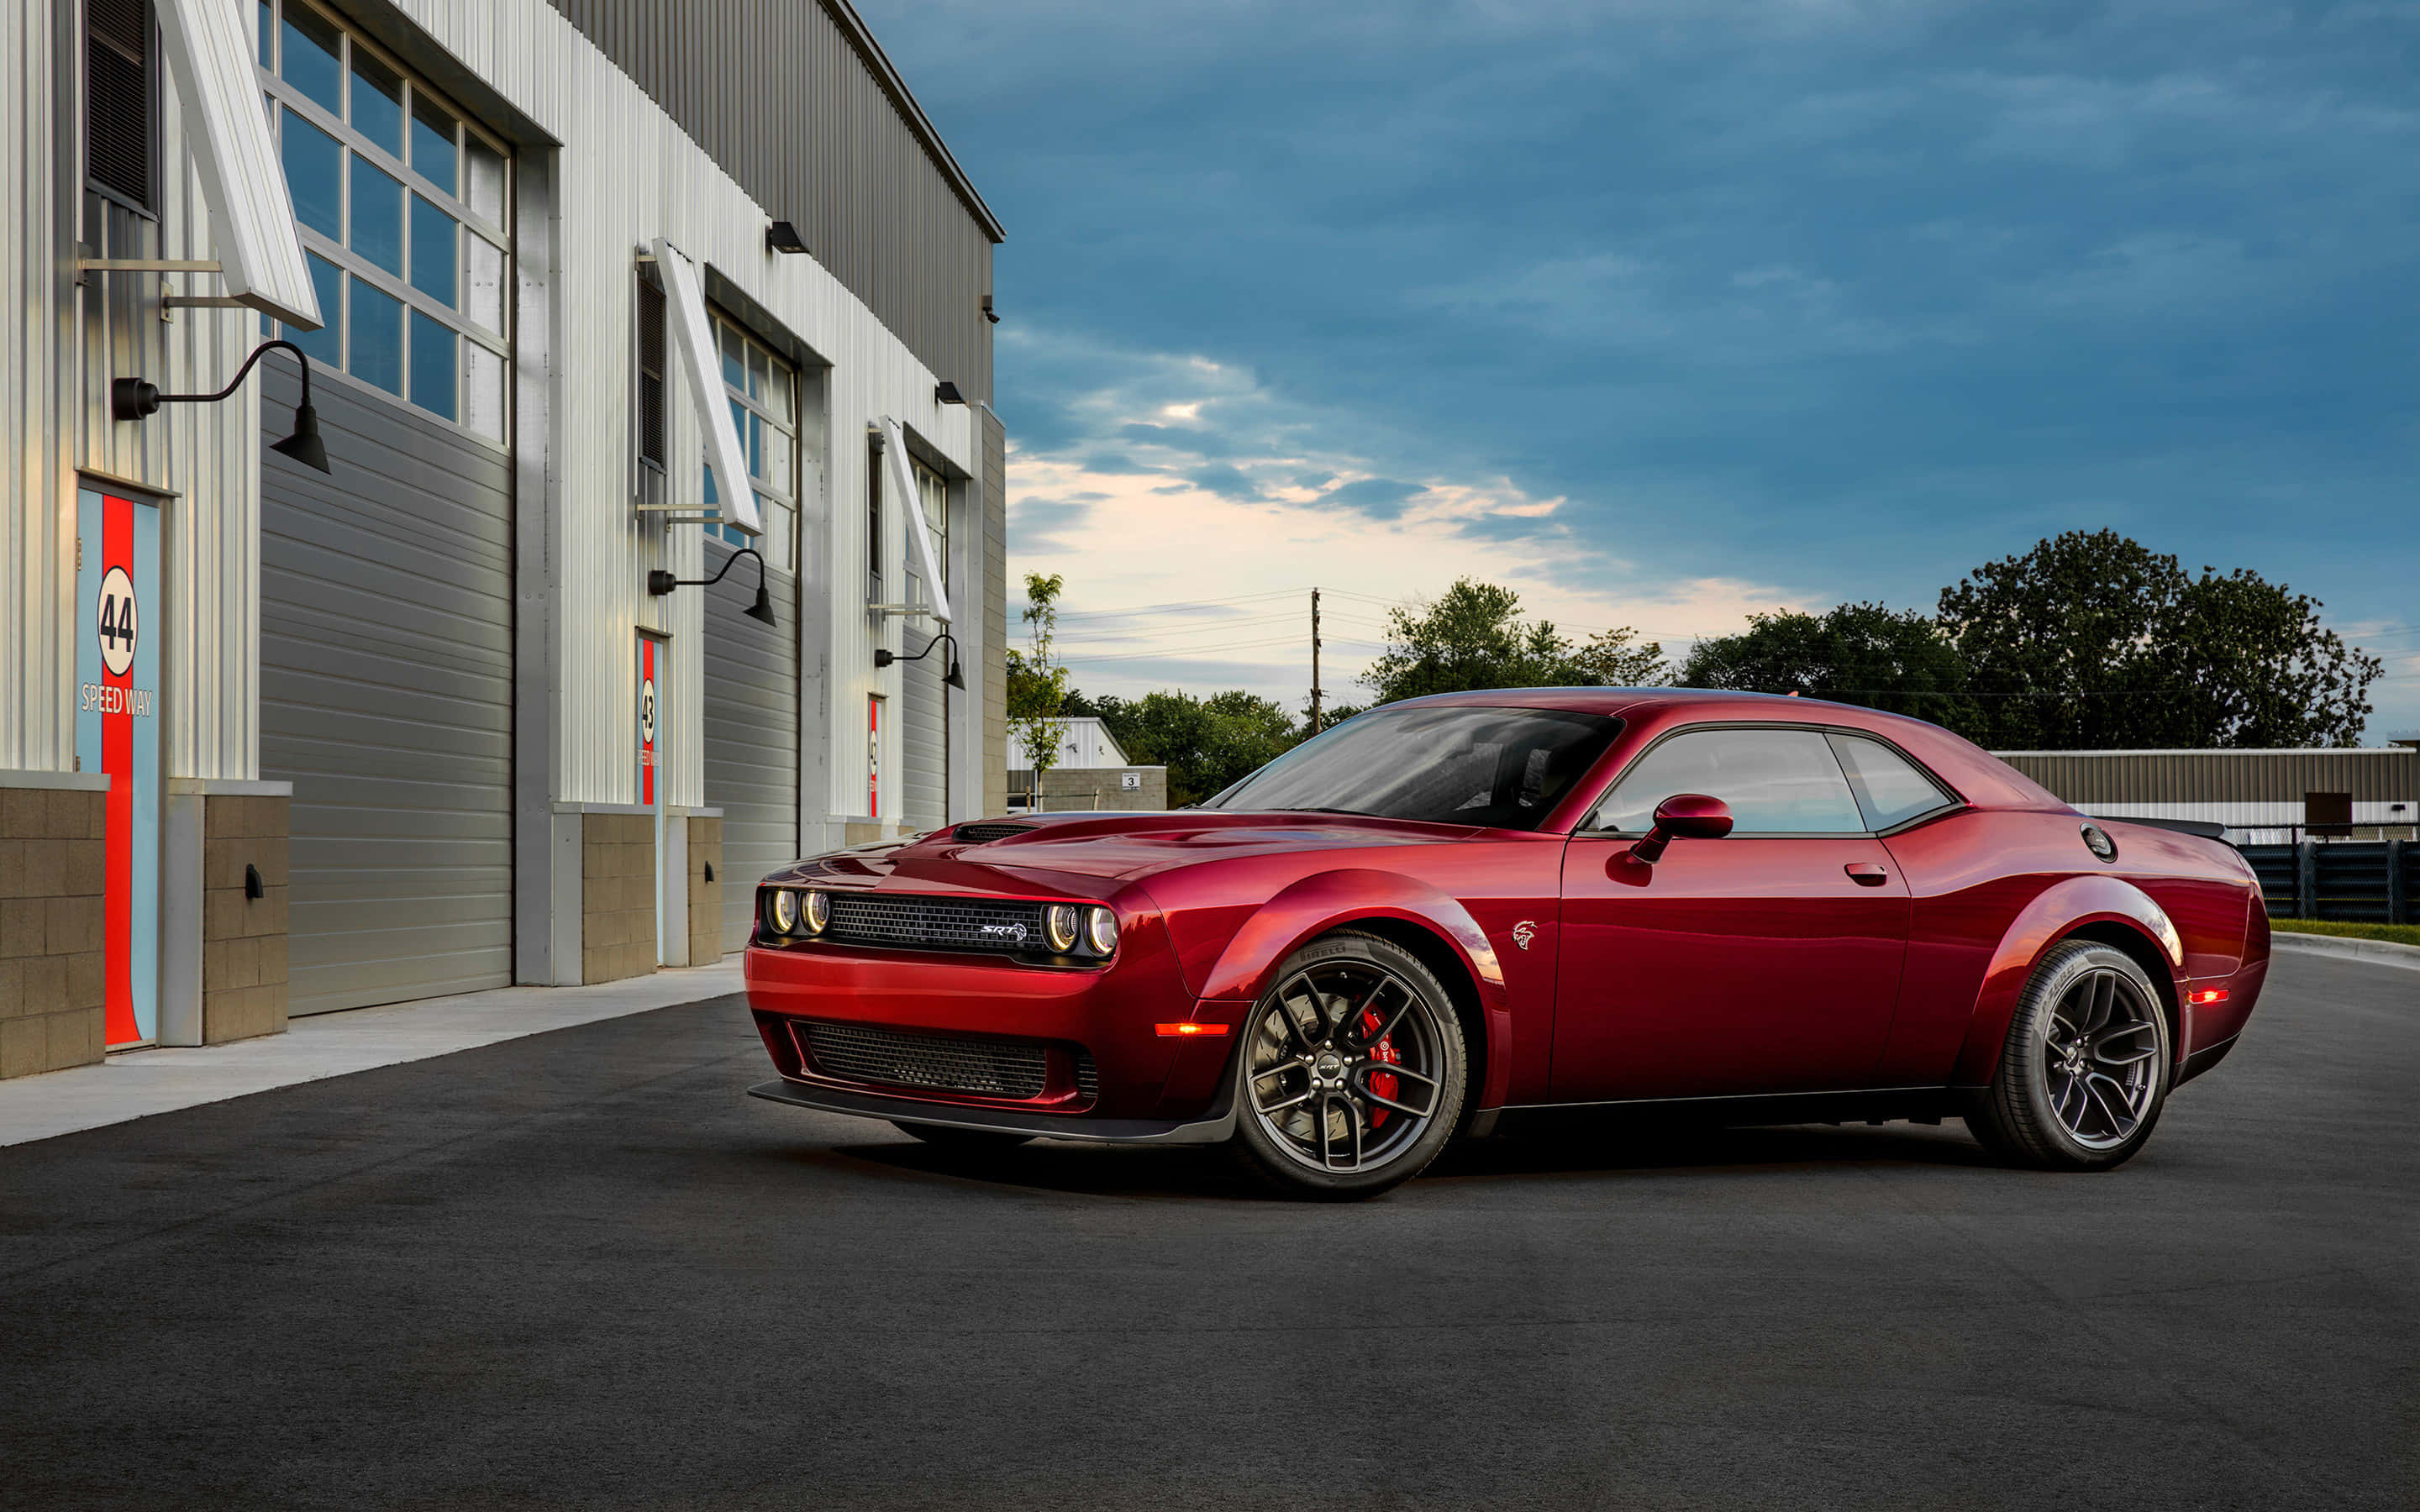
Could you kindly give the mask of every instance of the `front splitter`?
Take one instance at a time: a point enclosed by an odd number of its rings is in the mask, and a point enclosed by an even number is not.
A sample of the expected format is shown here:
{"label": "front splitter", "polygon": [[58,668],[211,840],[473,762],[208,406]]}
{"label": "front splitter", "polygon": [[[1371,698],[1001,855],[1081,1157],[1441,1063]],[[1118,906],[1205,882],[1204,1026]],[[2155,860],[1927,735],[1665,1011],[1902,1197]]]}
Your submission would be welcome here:
{"label": "front splitter", "polygon": [[1201,1120],[1104,1119],[958,1106],[838,1089],[778,1078],[748,1088],[751,1096],[823,1112],[884,1120],[1093,1143],[1166,1145],[1216,1145],[1233,1136],[1235,1118],[1225,1098]]}

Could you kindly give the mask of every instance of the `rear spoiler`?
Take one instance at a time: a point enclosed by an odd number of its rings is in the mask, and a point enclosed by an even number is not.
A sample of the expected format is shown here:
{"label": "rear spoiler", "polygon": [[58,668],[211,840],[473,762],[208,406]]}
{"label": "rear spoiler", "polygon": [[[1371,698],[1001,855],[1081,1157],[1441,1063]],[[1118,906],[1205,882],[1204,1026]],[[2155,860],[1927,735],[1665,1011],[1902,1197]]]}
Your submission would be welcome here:
{"label": "rear spoiler", "polygon": [[2215,823],[2178,818],[2106,815],[2091,815],[2102,822],[2127,824],[2178,832],[2226,842],[2226,826]]}

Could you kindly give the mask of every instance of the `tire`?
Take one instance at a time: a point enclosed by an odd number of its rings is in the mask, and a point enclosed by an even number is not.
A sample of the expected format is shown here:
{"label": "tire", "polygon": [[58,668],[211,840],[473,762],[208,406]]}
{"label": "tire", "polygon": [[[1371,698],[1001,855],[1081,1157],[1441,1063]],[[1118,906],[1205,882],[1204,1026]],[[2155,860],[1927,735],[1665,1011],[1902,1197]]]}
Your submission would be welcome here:
{"label": "tire", "polygon": [[2040,1169],[2084,1171],[2111,1169],[2133,1157],[2150,1136],[2173,1081],[2173,1052],[2162,995],[2139,964],[2122,950],[2087,941],[2066,941],[2047,950],[2021,993],[1991,1086],[1965,1119],[1979,1142],[2009,1163]]}
{"label": "tire", "polygon": [[1249,1176],[1283,1195],[1306,1199],[1350,1200],[1374,1196],[1414,1177],[1433,1161],[1459,1125],[1467,1077],[1467,1052],[1450,997],[1433,973],[1407,950],[1383,938],[1341,931],[1311,942],[1287,960],[1247,1020],[1234,1056],[1236,1133],[1230,1149]]}
{"label": "tire", "polygon": [[1035,1135],[892,1120],[895,1128],[923,1142],[940,1149],[970,1151],[999,1152],[1025,1144]]}

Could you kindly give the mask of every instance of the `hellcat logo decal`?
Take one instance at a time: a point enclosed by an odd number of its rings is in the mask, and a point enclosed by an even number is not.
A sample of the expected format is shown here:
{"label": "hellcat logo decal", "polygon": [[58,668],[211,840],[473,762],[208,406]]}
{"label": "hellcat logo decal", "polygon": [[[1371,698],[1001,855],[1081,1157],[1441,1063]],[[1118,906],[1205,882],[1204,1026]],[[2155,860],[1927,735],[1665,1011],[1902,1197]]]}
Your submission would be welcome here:
{"label": "hellcat logo decal", "polygon": [[1027,937],[1027,928],[1019,923],[991,924],[980,926],[980,933],[985,936],[1007,937],[1021,942]]}
{"label": "hellcat logo decal", "polygon": [[1536,927],[1532,921],[1525,919],[1517,923],[1512,932],[1514,940],[1519,947],[1526,951],[1535,936]]}

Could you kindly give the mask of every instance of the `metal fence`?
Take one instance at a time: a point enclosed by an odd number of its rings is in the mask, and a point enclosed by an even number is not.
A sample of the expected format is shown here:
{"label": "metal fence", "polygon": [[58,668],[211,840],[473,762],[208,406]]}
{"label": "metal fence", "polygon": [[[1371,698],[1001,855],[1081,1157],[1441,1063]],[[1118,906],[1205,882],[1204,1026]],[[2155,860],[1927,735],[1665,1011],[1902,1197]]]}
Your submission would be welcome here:
{"label": "metal fence", "polygon": [[2399,840],[2329,842],[2305,839],[2295,844],[2249,844],[2239,847],[2257,874],[2269,911],[2273,917],[2379,923],[2414,923],[2412,899],[2420,885],[2420,843]]}

